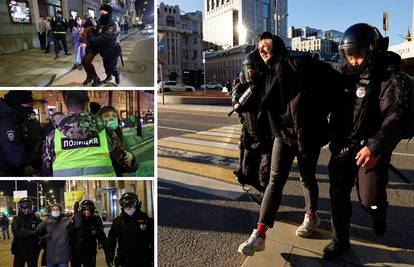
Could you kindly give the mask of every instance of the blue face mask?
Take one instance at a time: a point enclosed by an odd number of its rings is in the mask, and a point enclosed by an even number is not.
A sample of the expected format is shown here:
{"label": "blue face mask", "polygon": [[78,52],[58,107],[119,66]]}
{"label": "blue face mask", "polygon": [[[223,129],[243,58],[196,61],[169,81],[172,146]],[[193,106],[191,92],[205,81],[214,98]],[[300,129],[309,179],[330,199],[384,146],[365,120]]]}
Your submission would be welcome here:
{"label": "blue face mask", "polygon": [[107,123],[107,127],[114,130],[119,126],[118,123],[118,121],[116,120],[112,121],[108,121]]}

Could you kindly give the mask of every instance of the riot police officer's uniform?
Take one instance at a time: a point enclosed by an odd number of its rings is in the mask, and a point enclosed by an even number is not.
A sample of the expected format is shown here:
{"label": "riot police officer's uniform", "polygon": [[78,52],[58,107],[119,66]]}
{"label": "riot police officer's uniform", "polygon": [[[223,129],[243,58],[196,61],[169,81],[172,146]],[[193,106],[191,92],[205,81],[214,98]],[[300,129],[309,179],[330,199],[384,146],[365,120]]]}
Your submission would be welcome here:
{"label": "riot police officer's uniform", "polygon": [[14,256],[13,267],[24,267],[26,262],[29,267],[36,267],[40,250],[40,242],[38,237],[34,233],[37,227],[41,222],[40,218],[35,215],[32,210],[33,205],[32,201],[28,198],[23,198],[18,202],[19,211],[18,215],[14,217],[11,226],[14,237],[12,243],[12,253]]}
{"label": "riot police officer's uniform", "polygon": [[[120,200],[122,211],[121,215],[115,218],[110,229],[108,237],[109,256],[107,263],[110,264],[115,260],[115,266],[126,267],[153,266],[153,244],[154,240],[153,233],[153,222],[146,213],[140,211],[141,202],[139,200],[137,195],[133,193],[125,193]],[[129,206],[133,206],[137,208],[134,214],[129,215],[124,211]],[[118,243],[117,255],[115,258],[115,249]]]}
{"label": "riot police officer's uniform", "polygon": [[[62,45],[66,55],[70,55],[70,53],[68,53],[68,50],[66,36],[68,28],[68,24],[66,20],[61,16],[57,16],[52,19],[51,24],[51,28],[53,32],[56,58],[57,58],[59,54],[62,49]],[[56,12],[62,14],[60,10]]]}
{"label": "riot police officer's uniform", "polygon": [[[388,51],[388,38],[384,38],[377,29],[367,24],[360,23],[352,26],[345,31],[339,50],[346,63],[343,68],[345,88],[341,99],[342,107],[331,115],[331,124],[335,134],[330,145],[332,154],[329,165],[331,208],[333,240],[324,250],[324,259],[334,259],[350,247],[350,224],[352,209],[350,194],[356,178],[359,200],[363,207],[371,216],[374,230],[377,235],[384,235],[386,228],[386,215],[388,206],[386,188],[388,181],[388,164],[390,160],[392,151],[401,139],[404,120],[398,110],[398,106],[407,99],[398,99],[397,95],[410,88],[403,88],[399,86],[402,75],[399,71],[399,65],[402,59],[396,54]],[[362,148],[368,148],[374,158],[380,156],[375,166],[370,169],[356,165],[355,157]],[[365,57],[361,65],[351,64],[348,58],[356,55]]]}

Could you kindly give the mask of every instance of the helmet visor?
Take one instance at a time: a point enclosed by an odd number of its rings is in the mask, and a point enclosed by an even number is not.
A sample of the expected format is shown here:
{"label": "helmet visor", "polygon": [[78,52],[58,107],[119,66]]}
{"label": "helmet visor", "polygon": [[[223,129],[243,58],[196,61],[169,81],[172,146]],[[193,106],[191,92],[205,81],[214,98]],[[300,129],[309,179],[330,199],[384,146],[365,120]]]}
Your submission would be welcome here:
{"label": "helmet visor", "polygon": [[348,69],[352,72],[358,72],[363,70],[368,64],[372,51],[371,47],[367,48],[359,48],[352,46],[343,46],[340,51],[342,57],[346,64]]}

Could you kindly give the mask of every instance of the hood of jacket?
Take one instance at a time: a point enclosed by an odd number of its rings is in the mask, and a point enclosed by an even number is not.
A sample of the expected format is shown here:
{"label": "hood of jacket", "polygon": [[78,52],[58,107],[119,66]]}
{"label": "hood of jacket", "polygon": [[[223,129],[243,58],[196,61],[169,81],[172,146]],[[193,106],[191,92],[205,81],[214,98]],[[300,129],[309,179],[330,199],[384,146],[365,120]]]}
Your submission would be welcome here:
{"label": "hood of jacket", "polygon": [[68,114],[62,117],[60,121],[56,121],[55,123],[57,127],[62,133],[66,137],[73,140],[84,140],[96,135],[100,133],[105,127],[103,119],[98,118],[93,115],[89,113],[82,113],[80,114]]}

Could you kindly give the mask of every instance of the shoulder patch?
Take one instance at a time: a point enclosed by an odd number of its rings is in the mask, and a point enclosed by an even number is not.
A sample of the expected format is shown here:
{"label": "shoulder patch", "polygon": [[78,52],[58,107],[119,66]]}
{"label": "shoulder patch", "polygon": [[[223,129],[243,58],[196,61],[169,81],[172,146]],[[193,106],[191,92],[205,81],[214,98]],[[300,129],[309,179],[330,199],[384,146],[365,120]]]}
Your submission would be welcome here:
{"label": "shoulder patch", "polygon": [[8,139],[12,142],[15,140],[15,132],[14,130],[10,130],[6,132],[7,134]]}

